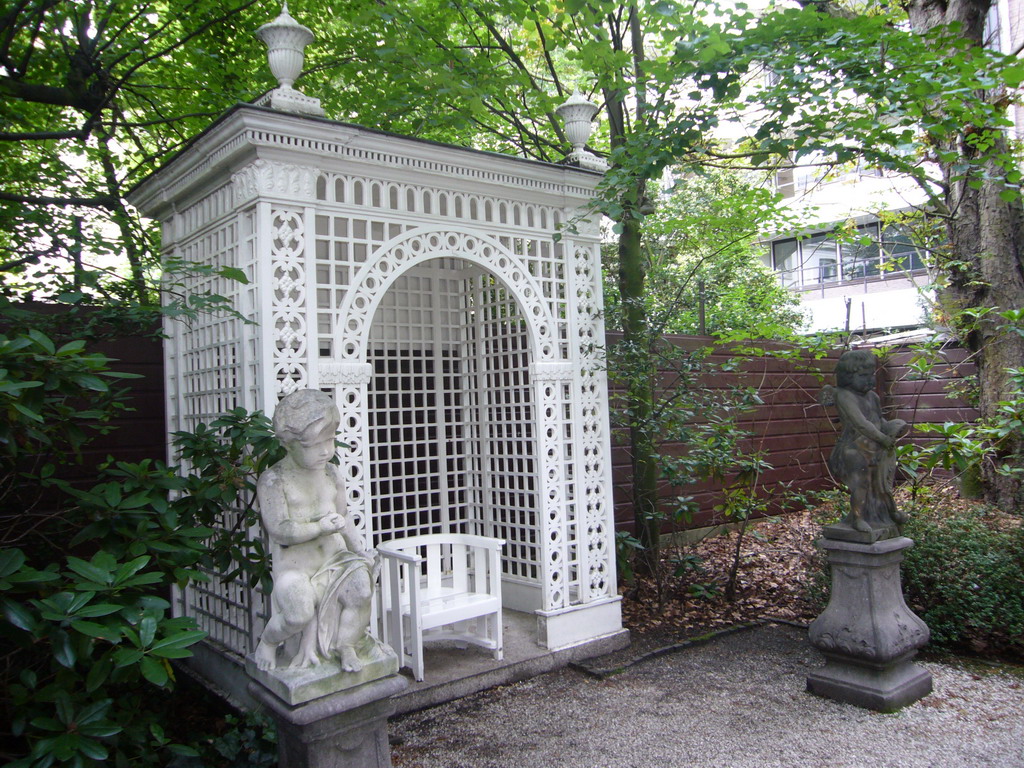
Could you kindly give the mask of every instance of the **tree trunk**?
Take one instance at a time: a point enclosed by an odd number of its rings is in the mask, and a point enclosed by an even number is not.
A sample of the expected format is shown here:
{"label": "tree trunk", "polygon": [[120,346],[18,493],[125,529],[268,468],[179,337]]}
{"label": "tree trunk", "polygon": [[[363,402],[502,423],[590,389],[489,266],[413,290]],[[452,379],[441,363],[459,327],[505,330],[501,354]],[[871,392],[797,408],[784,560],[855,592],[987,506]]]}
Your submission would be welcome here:
{"label": "tree trunk", "polygon": [[[960,173],[946,164],[942,169],[946,185],[945,202],[949,215],[945,222],[950,246],[949,261],[944,266],[949,278],[941,298],[953,313],[969,308],[990,309],[996,311],[1024,308],[1024,210],[1020,197],[1007,201],[1000,197],[1003,185],[987,178],[973,189],[965,179],[954,179]],[[979,373],[979,408],[983,418],[995,417],[997,404],[1006,398],[1011,381],[1006,369],[1024,367],[1024,336],[999,330],[999,317],[986,317],[966,334],[965,343],[976,356]],[[975,45],[983,45],[984,22],[991,4],[990,0],[912,0],[907,9],[915,32],[925,33],[938,26],[960,23],[962,36]],[[1024,509],[1024,489],[1019,476],[1009,477],[996,472],[995,467],[1008,459],[1019,463],[1024,450],[1024,435],[1015,435],[1002,446],[996,462],[987,462],[981,471],[986,500],[1008,511]],[[972,157],[977,152],[963,140],[975,127],[965,125],[965,132],[947,145],[963,157]],[[991,154],[1008,152],[1006,138],[1001,132]]]}
{"label": "tree trunk", "polygon": [[643,546],[643,570],[649,573],[656,569],[660,553],[659,540],[661,524],[658,507],[658,492],[657,429],[654,423],[654,388],[657,372],[650,346],[651,333],[645,294],[647,270],[642,248],[641,221],[630,213],[622,217],[622,230],[618,245],[619,268],[618,278],[622,309],[623,342],[627,361],[623,367],[629,372],[626,384],[626,395],[630,454],[633,473],[633,506],[636,535]]}

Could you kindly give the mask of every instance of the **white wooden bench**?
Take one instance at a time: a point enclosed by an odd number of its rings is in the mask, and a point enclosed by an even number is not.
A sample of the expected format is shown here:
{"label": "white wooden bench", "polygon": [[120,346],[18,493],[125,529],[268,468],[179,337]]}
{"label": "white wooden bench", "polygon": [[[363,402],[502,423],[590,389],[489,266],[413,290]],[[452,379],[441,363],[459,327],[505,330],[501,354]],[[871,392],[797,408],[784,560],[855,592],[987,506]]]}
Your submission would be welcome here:
{"label": "white wooden bench", "polygon": [[377,549],[383,559],[378,611],[382,640],[392,646],[403,665],[411,668],[417,682],[424,679],[423,644],[425,640],[454,640],[492,650],[494,659],[502,659],[501,576],[500,551],[504,544],[503,540],[474,535],[453,533],[413,536],[381,543]]}

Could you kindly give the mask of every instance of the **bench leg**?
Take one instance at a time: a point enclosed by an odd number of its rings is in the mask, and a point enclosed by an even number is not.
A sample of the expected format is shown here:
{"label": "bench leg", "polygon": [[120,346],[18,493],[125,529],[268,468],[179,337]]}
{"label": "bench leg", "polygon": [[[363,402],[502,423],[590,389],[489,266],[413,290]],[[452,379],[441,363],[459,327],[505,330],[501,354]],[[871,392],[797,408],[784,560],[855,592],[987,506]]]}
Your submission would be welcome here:
{"label": "bench leg", "polygon": [[500,611],[488,618],[488,622],[493,622],[493,633],[489,633],[495,642],[495,648],[493,658],[498,661],[502,660],[503,656],[503,634],[502,615]]}
{"label": "bench leg", "polygon": [[411,667],[416,681],[421,682],[424,680],[423,639],[423,632],[418,617],[410,616],[410,646],[409,650],[412,662]]}

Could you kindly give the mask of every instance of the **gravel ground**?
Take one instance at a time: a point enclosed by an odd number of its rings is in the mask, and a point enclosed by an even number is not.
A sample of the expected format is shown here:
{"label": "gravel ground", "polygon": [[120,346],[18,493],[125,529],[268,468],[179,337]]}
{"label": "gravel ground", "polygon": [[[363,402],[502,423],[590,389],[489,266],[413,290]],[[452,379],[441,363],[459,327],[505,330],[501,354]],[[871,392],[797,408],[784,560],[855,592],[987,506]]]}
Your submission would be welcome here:
{"label": "gravel ground", "polygon": [[399,718],[390,724],[395,768],[549,768],[662,767],[692,768],[1024,768],[1024,669],[972,662],[954,663],[921,662],[933,675],[935,693],[895,714],[879,714],[806,694],[805,673],[824,662],[806,640],[806,631],[789,626],[769,625],[717,637],[710,642],[643,661],[601,680],[576,669],[566,669]]}

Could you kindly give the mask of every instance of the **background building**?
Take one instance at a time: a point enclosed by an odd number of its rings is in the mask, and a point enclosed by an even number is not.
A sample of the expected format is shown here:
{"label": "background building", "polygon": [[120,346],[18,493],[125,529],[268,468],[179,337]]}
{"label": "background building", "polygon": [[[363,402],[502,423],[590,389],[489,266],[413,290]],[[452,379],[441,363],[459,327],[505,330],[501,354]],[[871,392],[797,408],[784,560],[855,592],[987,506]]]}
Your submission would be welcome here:
{"label": "background building", "polygon": [[[799,294],[810,331],[841,330],[865,333],[905,330],[929,325],[928,309],[932,296],[924,252],[914,246],[906,230],[898,224],[901,215],[918,209],[926,203],[925,193],[911,180],[883,173],[880,169],[866,166],[831,168],[813,164],[813,158],[801,161],[806,164],[778,171],[775,184],[786,200],[794,221],[801,222],[793,229],[767,234],[765,261],[783,284]],[[1000,0],[992,8],[987,22],[989,46],[1016,55],[1024,45],[1024,12],[1020,0]],[[1010,106],[1013,138],[1024,139],[1024,107],[1018,103]]]}

